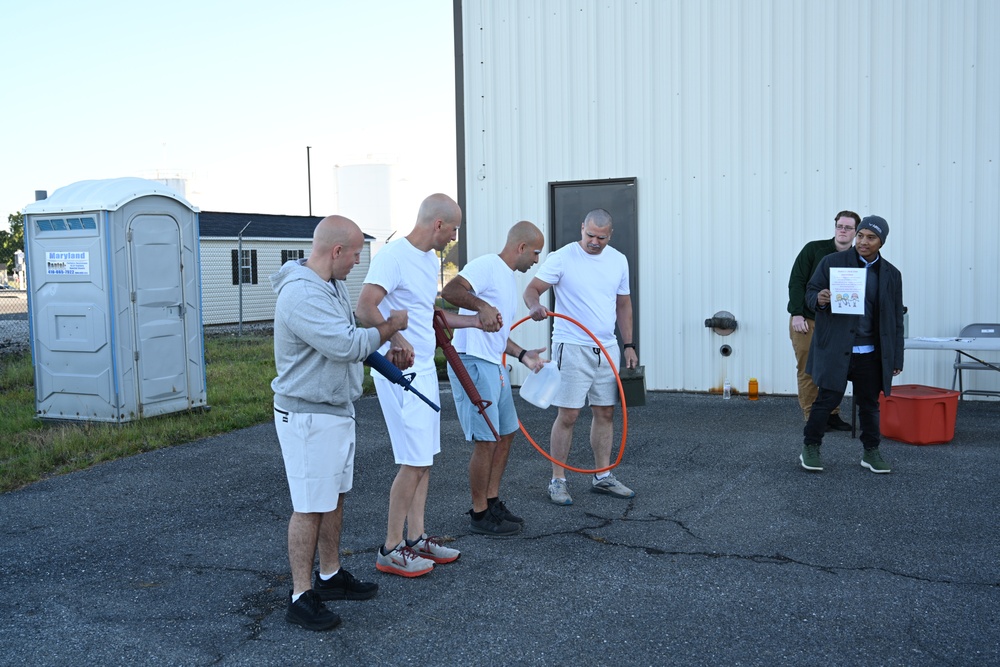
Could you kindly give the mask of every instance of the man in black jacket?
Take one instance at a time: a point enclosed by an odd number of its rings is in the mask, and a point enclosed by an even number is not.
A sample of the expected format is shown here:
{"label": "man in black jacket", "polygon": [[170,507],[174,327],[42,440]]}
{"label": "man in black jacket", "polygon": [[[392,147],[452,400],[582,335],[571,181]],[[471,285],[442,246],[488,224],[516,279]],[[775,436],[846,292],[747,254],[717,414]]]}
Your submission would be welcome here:
{"label": "man in black jacket", "polygon": [[[820,390],[804,429],[804,446],[800,457],[801,467],[811,471],[823,471],[820,450],[830,411],[841,403],[848,381],[852,381],[855,400],[859,408],[862,444],[865,450],[860,464],[875,473],[889,473],[890,468],[880,455],[879,392],[890,395],[892,378],[902,371],[904,353],[902,283],[900,271],[879,254],[889,232],[888,222],[878,216],[867,216],[859,224],[854,248],[825,256],[810,280],[806,290],[806,303],[816,314],[816,328],[810,349],[807,371]],[[864,310],[862,315],[837,313],[831,311],[830,268],[866,268]]]}

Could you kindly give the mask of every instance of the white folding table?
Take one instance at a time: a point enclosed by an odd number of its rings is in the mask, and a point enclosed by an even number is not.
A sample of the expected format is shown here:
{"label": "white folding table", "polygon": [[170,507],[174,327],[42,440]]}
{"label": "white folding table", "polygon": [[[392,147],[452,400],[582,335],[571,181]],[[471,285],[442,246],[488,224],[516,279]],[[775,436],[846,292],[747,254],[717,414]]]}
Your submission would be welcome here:
{"label": "white folding table", "polygon": [[904,339],[904,349],[953,350],[1000,373],[1000,366],[976,357],[969,351],[1000,351],[1000,338],[935,338],[918,337]]}

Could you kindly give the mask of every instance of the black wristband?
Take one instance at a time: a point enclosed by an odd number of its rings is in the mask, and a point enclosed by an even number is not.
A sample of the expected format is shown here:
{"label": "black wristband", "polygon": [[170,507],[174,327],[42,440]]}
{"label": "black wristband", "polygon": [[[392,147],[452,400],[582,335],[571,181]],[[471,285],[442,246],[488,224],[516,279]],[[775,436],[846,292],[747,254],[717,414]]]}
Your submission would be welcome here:
{"label": "black wristband", "polygon": [[526,349],[522,349],[517,358],[519,362],[523,363],[523,359],[527,351]]}
{"label": "black wristband", "polygon": [[623,349],[628,349],[630,348],[634,350],[636,349],[636,347],[634,343],[628,343],[623,345]]}

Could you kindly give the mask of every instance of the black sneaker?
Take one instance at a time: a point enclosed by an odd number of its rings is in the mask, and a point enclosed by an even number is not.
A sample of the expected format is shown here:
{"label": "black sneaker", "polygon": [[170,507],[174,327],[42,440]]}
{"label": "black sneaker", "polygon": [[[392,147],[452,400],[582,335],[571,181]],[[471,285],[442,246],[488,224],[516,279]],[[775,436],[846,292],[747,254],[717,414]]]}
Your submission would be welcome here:
{"label": "black sneaker", "polygon": [[482,518],[477,520],[473,516],[473,511],[469,510],[471,532],[479,534],[497,536],[511,536],[515,535],[521,531],[521,525],[501,518],[497,512],[491,507],[486,510]]}
{"label": "black sneaker", "polygon": [[313,590],[307,590],[292,604],[290,591],[289,596],[289,603],[286,613],[286,621],[310,630],[320,631],[333,629],[340,624],[341,618],[335,613],[327,609]]}
{"label": "black sneaker", "polygon": [[506,506],[502,500],[498,500],[494,503],[493,507],[498,514],[505,520],[511,522],[519,524],[525,523],[523,518],[512,513]]}
{"label": "black sneaker", "polygon": [[320,600],[365,600],[374,597],[378,591],[378,584],[360,581],[342,567],[331,579],[324,581],[319,575],[319,571],[315,572],[313,582],[313,589]]}

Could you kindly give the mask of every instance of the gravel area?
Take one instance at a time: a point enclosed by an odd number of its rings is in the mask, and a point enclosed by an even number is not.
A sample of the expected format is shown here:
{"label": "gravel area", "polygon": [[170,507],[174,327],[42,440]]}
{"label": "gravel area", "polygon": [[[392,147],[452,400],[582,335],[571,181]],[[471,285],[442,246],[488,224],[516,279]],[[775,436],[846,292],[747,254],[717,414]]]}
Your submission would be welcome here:
{"label": "gravel area", "polygon": [[0,320],[0,355],[9,354],[14,354],[25,351],[29,349],[29,326],[27,320]]}

